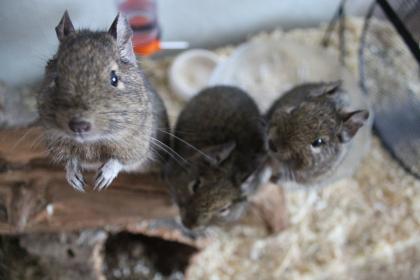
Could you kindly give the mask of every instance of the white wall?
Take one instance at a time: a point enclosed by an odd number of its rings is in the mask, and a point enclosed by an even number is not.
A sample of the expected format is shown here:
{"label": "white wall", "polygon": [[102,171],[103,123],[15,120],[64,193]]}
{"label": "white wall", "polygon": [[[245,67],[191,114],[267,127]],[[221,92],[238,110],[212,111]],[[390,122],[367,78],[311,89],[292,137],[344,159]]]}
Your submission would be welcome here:
{"label": "white wall", "polygon": [[[340,0],[192,0],[158,0],[159,15],[163,33],[163,39],[170,40],[186,40],[196,47],[214,46],[241,40],[249,34],[265,29],[272,29],[279,25],[285,28],[313,25],[329,20],[338,5]],[[54,28],[57,24],[64,10],[68,9],[75,27],[106,28],[110,25],[116,13],[116,0],[31,0],[0,0],[0,79],[12,85],[18,85],[32,82],[40,77],[45,63],[55,50],[57,45]],[[363,0],[352,0],[350,13],[357,14],[363,12],[369,1]]]}
{"label": "white wall", "polygon": [[[294,27],[317,25],[321,22],[330,21],[341,0],[203,0],[162,0],[158,3],[164,37],[172,40],[181,39],[190,41],[194,45],[207,45],[211,46],[218,45],[222,42],[229,42],[241,40],[247,35],[265,29],[272,29],[278,25],[286,29]],[[363,14],[371,0],[350,0],[349,13],[358,15]]]}

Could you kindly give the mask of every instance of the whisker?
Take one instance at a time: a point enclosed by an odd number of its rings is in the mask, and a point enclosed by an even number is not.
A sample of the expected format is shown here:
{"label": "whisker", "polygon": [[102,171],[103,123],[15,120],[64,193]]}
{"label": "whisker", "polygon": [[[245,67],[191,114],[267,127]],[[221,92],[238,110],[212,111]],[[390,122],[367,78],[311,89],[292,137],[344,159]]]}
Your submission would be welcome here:
{"label": "whisker", "polygon": [[[147,116],[151,115],[160,117],[162,114],[158,112],[149,112],[134,110],[133,111],[129,110],[114,110],[112,111],[100,111],[95,113],[99,114],[103,114],[101,115],[108,114],[118,114],[137,115],[142,115]],[[175,115],[166,115],[170,118],[174,118],[177,116]]]}
{"label": "whisker", "polygon": [[[168,127],[156,127],[152,125],[149,125],[138,123],[138,121],[136,120],[123,119],[119,120],[113,119],[112,122],[114,123],[118,123],[122,124],[126,126],[128,124],[141,125],[139,126],[153,129],[165,130],[165,132],[169,132],[165,129],[168,129]],[[192,130],[188,131],[184,130],[177,130],[177,132],[190,135],[194,135],[198,134],[196,132]]]}
{"label": "whisker", "polygon": [[[170,147],[164,143],[153,137],[151,137],[151,143],[155,145],[162,150],[168,154],[172,158],[182,167],[184,167],[183,164],[189,165],[188,164],[190,163],[188,161],[176,152]],[[182,165],[180,160],[184,161],[183,162]]]}
{"label": "whisker", "polygon": [[211,160],[211,158],[206,154],[205,153],[194,146],[181,138],[169,132],[157,129],[161,132],[164,133],[165,133],[173,137],[189,147],[199,153],[203,156],[208,160]]}
{"label": "whisker", "polygon": [[[164,133],[178,140],[195,151],[199,153],[207,159],[210,160],[210,157],[202,151],[197,148],[193,145],[189,143],[181,138],[166,130],[165,129],[167,128],[162,128],[144,125],[145,124],[140,124],[141,126],[149,128],[156,129],[160,132]],[[120,120],[114,120],[115,125],[120,124],[126,125],[129,124],[133,124],[134,122],[127,120],[122,121],[124,120],[118,121]],[[176,130],[178,131],[176,132],[180,132],[184,133],[184,132]]]}
{"label": "whisker", "polygon": [[12,151],[14,151],[19,144],[21,144],[22,141],[28,136],[31,131],[33,131],[34,127],[30,128],[26,131],[25,132],[15,143],[12,147],[11,150]]}
{"label": "whisker", "polygon": [[172,153],[172,154],[177,156],[179,158],[186,162],[188,161],[176,152],[170,147],[164,143],[153,137],[151,137],[152,143],[156,144],[156,145],[166,152]]}
{"label": "whisker", "polygon": [[158,160],[160,164],[161,162],[162,164],[166,162],[166,158],[162,155],[160,154],[158,149],[155,148],[155,146],[150,146],[151,151],[152,149],[153,155],[153,156],[148,157],[149,160],[154,161]]}
{"label": "whisker", "polygon": [[182,169],[187,170],[183,163],[174,155],[172,154],[168,151],[163,148],[156,143],[154,142],[152,142],[150,143],[159,149],[153,148],[151,149],[157,153],[161,158],[163,164],[164,163],[166,162],[166,159],[164,159],[163,160],[162,155],[159,155],[159,151],[163,151],[169,155]]}
{"label": "whisker", "polygon": [[38,147],[38,145],[43,141],[41,141],[44,135],[42,134],[41,134],[37,136],[32,142],[30,146],[30,150],[31,149]]}

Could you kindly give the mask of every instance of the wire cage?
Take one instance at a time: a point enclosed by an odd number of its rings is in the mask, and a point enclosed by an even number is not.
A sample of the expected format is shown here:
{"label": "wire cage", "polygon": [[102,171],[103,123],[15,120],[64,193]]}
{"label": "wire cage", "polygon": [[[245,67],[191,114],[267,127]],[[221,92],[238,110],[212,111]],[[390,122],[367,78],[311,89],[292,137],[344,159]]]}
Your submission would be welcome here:
{"label": "wire cage", "polygon": [[[362,34],[360,38],[359,53],[359,75],[361,88],[371,102],[375,114],[374,129],[384,145],[406,170],[420,179],[420,51],[419,47],[420,35],[420,0],[374,0],[368,9],[364,19]],[[334,26],[338,23],[341,62],[345,63],[345,39],[344,35],[345,25],[345,14],[346,0],[343,0],[331,22],[324,39],[324,44],[327,44]]]}

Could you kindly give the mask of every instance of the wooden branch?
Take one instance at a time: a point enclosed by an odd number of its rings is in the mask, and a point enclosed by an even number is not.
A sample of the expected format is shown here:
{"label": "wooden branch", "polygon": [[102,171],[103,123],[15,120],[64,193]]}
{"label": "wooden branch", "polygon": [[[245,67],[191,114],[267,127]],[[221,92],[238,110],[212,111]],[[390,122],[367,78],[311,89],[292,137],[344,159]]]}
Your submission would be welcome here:
{"label": "wooden branch", "polygon": [[[106,191],[97,192],[88,188],[85,193],[79,193],[69,186],[65,180],[64,167],[52,165],[47,158],[45,149],[40,142],[41,130],[35,126],[31,128],[11,130],[0,130],[0,233],[49,232],[68,230],[74,230],[111,225],[127,225],[143,221],[166,218],[174,218],[177,214],[177,209],[173,204],[165,188],[156,174],[121,174]],[[92,182],[92,174],[88,174],[88,182]]]}

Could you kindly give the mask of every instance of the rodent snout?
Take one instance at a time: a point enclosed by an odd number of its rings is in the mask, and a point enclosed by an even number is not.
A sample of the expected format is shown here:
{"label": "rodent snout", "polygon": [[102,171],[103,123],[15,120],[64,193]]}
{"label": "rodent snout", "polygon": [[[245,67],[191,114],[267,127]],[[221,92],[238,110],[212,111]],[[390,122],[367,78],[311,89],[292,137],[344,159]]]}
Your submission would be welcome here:
{"label": "rodent snout", "polygon": [[201,226],[199,222],[198,216],[193,213],[189,212],[185,209],[181,209],[181,222],[184,227],[190,230],[195,230],[200,228]]}
{"label": "rodent snout", "polygon": [[188,220],[182,220],[182,223],[184,227],[188,229],[193,230],[195,229],[197,225],[194,221]]}
{"label": "rodent snout", "polygon": [[91,128],[91,126],[90,122],[78,119],[73,119],[69,121],[68,125],[70,129],[74,132],[79,133],[88,132]]}

